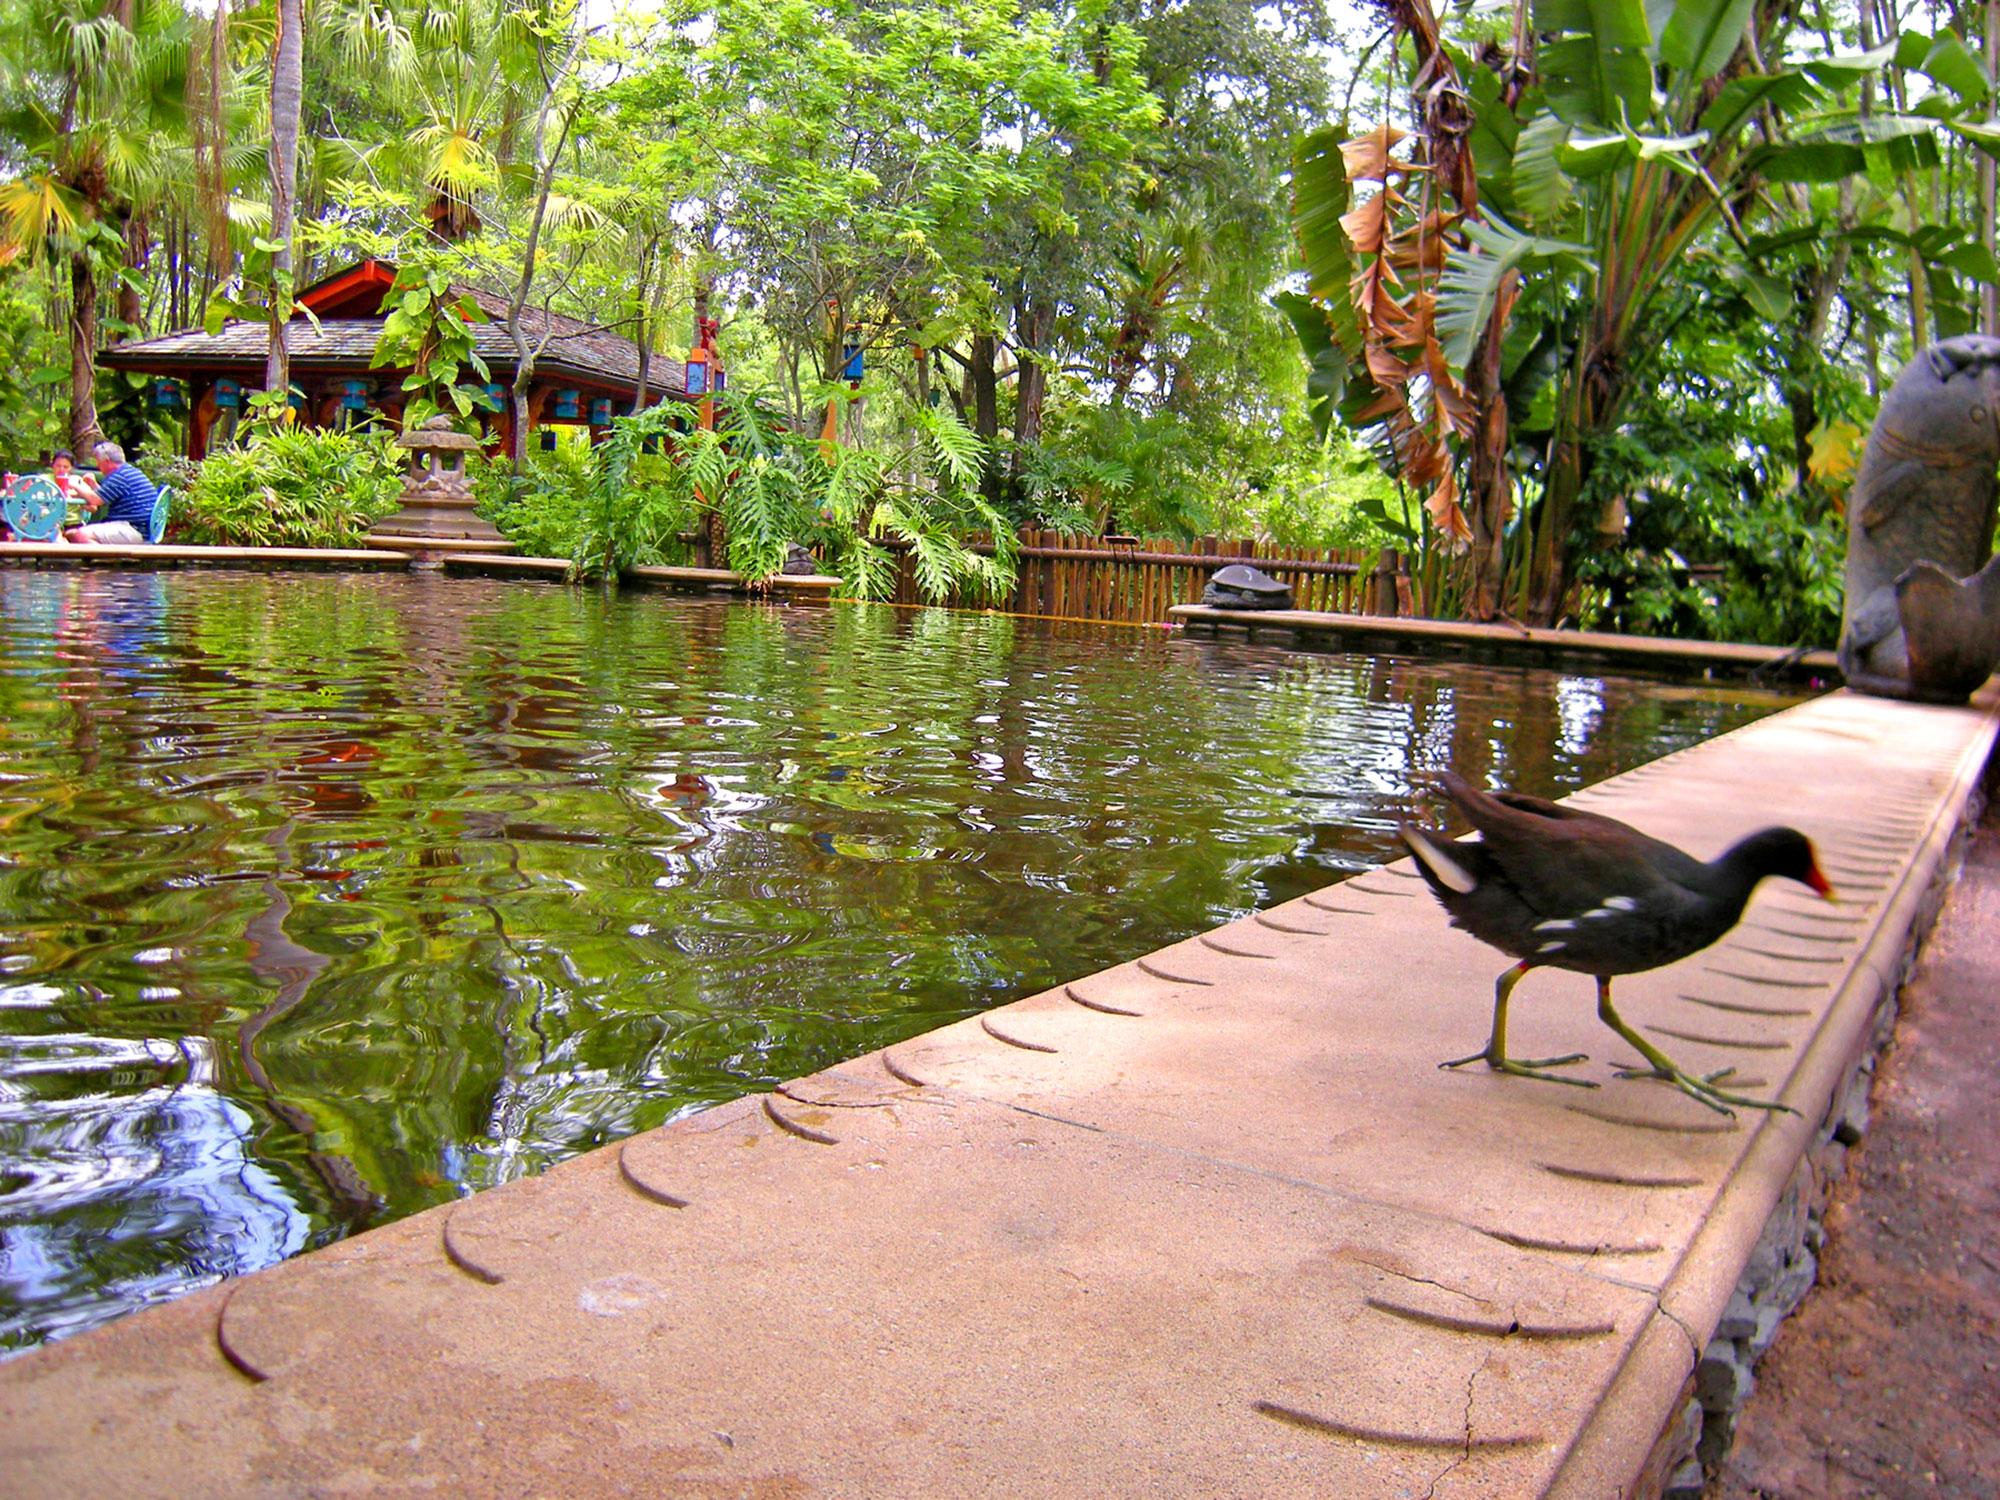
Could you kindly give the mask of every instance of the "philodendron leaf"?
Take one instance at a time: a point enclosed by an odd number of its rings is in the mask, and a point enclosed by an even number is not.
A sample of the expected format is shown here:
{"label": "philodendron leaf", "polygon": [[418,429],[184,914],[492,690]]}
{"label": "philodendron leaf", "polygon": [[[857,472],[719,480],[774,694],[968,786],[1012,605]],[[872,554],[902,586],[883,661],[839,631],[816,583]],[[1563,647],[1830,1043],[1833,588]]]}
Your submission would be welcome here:
{"label": "philodendron leaf", "polygon": [[1973,242],[1955,246],[1930,258],[1934,264],[1948,267],[1980,281],[1992,284],[2000,284],[2000,264],[1996,264],[1994,253],[1981,243]]}
{"label": "philodendron leaf", "polygon": [[1983,102],[1993,90],[1983,62],[1956,34],[1946,30],[1936,38],[1920,66],[1923,72],[1967,102]]}
{"label": "philodendron leaf", "polygon": [[1607,136],[1587,136],[1573,134],[1557,149],[1556,158],[1562,169],[1574,178],[1585,179],[1604,175],[1630,163],[1636,156],[1629,139],[1624,133],[1614,133]]}
{"label": "philodendron leaf", "polygon": [[1722,275],[1737,288],[1760,316],[1773,323],[1785,322],[1795,309],[1791,286],[1781,278],[1765,275],[1740,264],[1730,264],[1723,269]]}
{"label": "philodendron leaf", "polygon": [[1827,141],[1778,144],[1754,155],[1746,164],[1771,182],[1831,182],[1866,170],[1865,152],[1857,145]]}
{"label": "philodendron leaf", "polygon": [[1753,0],[1679,0],[1659,39],[1659,57],[1694,82],[1706,81],[1720,71],[1734,53],[1748,24]]}

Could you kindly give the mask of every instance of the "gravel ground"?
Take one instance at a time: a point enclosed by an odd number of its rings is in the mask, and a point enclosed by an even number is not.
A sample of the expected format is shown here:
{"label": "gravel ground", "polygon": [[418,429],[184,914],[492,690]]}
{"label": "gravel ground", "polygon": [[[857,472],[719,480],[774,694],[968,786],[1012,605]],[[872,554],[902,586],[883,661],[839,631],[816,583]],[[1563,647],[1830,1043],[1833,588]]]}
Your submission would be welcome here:
{"label": "gravel ground", "polygon": [[1894,1040],[1876,1076],[1869,1126],[1830,1207],[1819,1282],[1757,1369],[1757,1389],[1739,1423],[1735,1449],[1709,1489],[1710,1500],[2000,1500],[2000,1108],[2000,807],[1990,807],[1904,1001]]}

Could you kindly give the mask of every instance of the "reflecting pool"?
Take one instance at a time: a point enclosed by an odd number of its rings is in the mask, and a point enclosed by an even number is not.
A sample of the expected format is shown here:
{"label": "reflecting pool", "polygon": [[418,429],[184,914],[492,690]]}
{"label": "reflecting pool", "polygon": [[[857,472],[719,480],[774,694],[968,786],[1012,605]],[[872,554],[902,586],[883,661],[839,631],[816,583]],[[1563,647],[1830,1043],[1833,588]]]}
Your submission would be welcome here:
{"label": "reflecting pool", "polygon": [[864,606],[783,609],[426,577],[0,572],[0,1351],[17,1349],[543,1166],[554,1160],[1137,955],[1392,856],[1399,819],[1437,815],[1412,772],[1442,764],[1522,790],[1559,794],[1797,701],[1780,693],[1386,658],[1301,655],[1138,632]]}

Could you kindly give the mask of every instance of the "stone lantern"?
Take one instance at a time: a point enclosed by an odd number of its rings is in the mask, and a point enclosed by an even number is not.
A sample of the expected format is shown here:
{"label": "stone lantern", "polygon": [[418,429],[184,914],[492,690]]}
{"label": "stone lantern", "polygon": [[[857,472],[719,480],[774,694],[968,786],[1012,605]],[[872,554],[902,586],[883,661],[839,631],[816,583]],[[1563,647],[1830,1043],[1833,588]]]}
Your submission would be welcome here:
{"label": "stone lantern", "polygon": [[401,510],[373,525],[368,538],[369,546],[406,552],[422,558],[452,553],[505,553],[513,548],[492,524],[477,515],[465,464],[467,455],[481,446],[478,438],[454,430],[448,418],[440,414],[396,439],[396,446],[410,453],[410,466],[403,486]]}

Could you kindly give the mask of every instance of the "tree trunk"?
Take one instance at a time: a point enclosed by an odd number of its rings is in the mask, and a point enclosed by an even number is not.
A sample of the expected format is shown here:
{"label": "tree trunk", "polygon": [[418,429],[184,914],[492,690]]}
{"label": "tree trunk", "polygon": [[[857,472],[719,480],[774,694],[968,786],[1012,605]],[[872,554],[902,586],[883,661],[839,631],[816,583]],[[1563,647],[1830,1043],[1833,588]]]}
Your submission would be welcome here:
{"label": "tree trunk", "polygon": [[973,413],[973,430],[986,446],[986,458],[981,486],[982,494],[991,502],[997,503],[1001,496],[1002,474],[995,458],[999,427],[997,395],[997,343],[994,335],[981,333],[972,336],[967,365],[968,397]]}
{"label": "tree trunk", "polygon": [[278,0],[278,30],[273,53],[270,101],[271,139],[268,154],[271,189],[270,239],[279,247],[272,256],[269,302],[270,333],[263,389],[283,399],[290,390],[288,332],[294,291],[292,246],[297,179],[297,160],[302,108],[303,31],[302,0]]}
{"label": "tree trunk", "polygon": [[1820,424],[1813,378],[1822,359],[1822,348],[1836,295],[1845,281],[1851,249],[1843,240],[1826,266],[1808,279],[1801,290],[1800,305],[1793,329],[1782,386],[1791,419],[1796,483],[1803,494],[1814,483],[1811,471],[1811,436]]}
{"label": "tree trunk", "polygon": [[119,328],[113,336],[113,342],[121,342],[133,332],[143,334],[144,304],[137,283],[149,264],[152,247],[150,229],[145,212],[132,212],[126,217],[123,229],[125,244],[124,266],[134,275],[121,279],[118,297]]}
{"label": "tree trunk", "polygon": [[997,345],[994,335],[981,333],[972,336],[967,365],[967,376],[969,403],[973,411],[974,434],[990,445],[998,439],[997,377],[996,373]]}
{"label": "tree trunk", "polygon": [[516,367],[512,390],[514,419],[509,458],[518,475],[525,459],[527,431],[524,415],[542,344],[531,344],[522,328],[521,315],[533,287],[539,243],[555,172],[566,145],[574,115],[565,114],[553,151],[547,148],[546,129],[559,87],[580,51],[582,40],[578,37],[552,75],[545,78],[547,89],[537,114],[534,142],[536,195],[529,228],[522,254],[521,273],[508,304],[506,326],[516,354]]}
{"label": "tree trunk", "polygon": [[95,400],[95,358],[98,317],[98,289],[87,249],[72,256],[69,325],[71,380],[70,445],[80,462],[85,461],[102,437]]}
{"label": "tree trunk", "polygon": [[1481,622],[1492,621],[1502,612],[1505,577],[1504,528],[1512,513],[1512,486],[1507,461],[1509,442],[1508,411],[1502,388],[1503,336],[1519,286],[1518,272],[1509,272],[1503,280],[1497,303],[1466,374],[1465,391],[1474,409],[1476,425],[1471,440],[1467,505],[1473,535],[1470,560],[1470,591],[1467,601],[1468,618]]}
{"label": "tree trunk", "polygon": [[656,238],[649,241],[642,256],[634,299],[635,315],[635,340],[638,351],[638,369],[632,415],[637,416],[648,404],[650,367],[650,339],[647,313],[652,265],[658,242]]}
{"label": "tree trunk", "polygon": [[[1038,294],[1023,308],[1017,307],[1016,325],[1020,362],[1016,391],[1014,434],[1017,445],[1023,446],[1040,442],[1042,413],[1047,389],[1046,348],[1054,332],[1057,309],[1052,299]],[[1019,463],[1018,449],[1015,462]]]}

